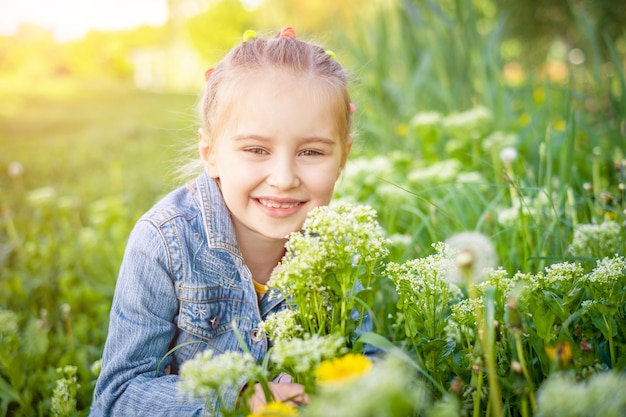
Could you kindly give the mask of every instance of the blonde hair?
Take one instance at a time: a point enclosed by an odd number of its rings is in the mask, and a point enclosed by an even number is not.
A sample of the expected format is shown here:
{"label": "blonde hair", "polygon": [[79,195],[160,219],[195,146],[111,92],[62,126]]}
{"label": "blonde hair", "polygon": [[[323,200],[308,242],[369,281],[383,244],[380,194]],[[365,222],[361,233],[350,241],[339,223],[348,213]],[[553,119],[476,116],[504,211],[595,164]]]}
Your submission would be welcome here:
{"label": "blonde hair", "polygon": [[[224,116],[234,104],[233,98],[243,80],[267,69],[283,71],[314,80],[321,87],[319,94],[328,101],[330,107],[337,116],[336,121],[337,130],[342,140],[347,141],[351,130],[351,107],[348,89],[348,76],[344,68],[335,58],[333,53],[314,43],[296,39],[292,29],[286,28],[274,37],[266,38],[253,37],[245,40],[234,48],[211,70],[199,101],[199,114],[202,128],[210,140],[218,134]],[[180,170],[182,174],[191,174],[190,169],[194,169],[196,176],[201,164],[197,161]],[[292,36],[283,36],[285,29],[291,30]]]}

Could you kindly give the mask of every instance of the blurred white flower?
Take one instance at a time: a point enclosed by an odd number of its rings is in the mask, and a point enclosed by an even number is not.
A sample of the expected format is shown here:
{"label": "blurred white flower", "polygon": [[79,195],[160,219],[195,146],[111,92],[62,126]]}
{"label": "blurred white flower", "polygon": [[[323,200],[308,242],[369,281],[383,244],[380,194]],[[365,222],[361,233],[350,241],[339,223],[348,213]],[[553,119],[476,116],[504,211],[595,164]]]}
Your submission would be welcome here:
{"label": "blurred white flower", "polygon": [[445,241],[445,244],[453,250],[456,255],[457,267],[450,270],[449,277],[451,282],[460,283],[465,281],[465,271],[468,271],[474,282],[480,282],[492,271],[496,268],[498,261],[494,246],[490,239],[481,233],[475,232],[464,232],[452,236]]}
{"label": "blurred white flower", "polygon": [[462,163],[458,160],[454,159],[449,159],[440,161],[423,168],[418,168],[409,172],[407,177],[410,183],[421,187],[426,183],[442,183],[451,182],[457,179],[458,175],[461,171],[462,167]]}
{"label": "blurred white flower", "polygon": [[617,253],[623,253],[625,233],[620,224],[614,221],[606,221],[600,224],[580,224],[575,226],[572,242],[568,248],[569,252],[576,256],[594,256],[600,258],[607,256],[611,256]]}
{"label": "blurred white flower", "polygon": [[338,334],[331,334],[324,336],[313,335],[309,337],[277,340],[273,347],[270,357],[270,361],[278,366],[280,370],[287,372],[292,371],[299,373],[307,373],[312,372],[324,359],[331,359],[344,353],[344,346],[345,342],[342,336]]}
{"label": "blurred white flower", "polygon": [[53,391],[51,402],[51,412],[54,417],[69,417],[75,415],[77,401],[76,397],[79,386],[77,375],[77,366],[64,366],[66,367],[57,369],[57,372],[63,376],[56,381],[56,386]]}
{"label": "blurred white flower", "polygon": [[481,146],[483,150],[489,152],[501,150],[514,147],[517,144],[518,138],[517,134],[513,133],[507,133],[500,131],[494,132],[484,139]]}
{"label": "blurred white flower", "polygon": [[550,376],[540,387],[537,398],[537,417],[550,417],[554,416],[565,417],[588,416],[623,416],[626,409],[626,376],[612,371],[598,373],[583,381],[577,381],[572,374],[558,373]]}
{"label": "blurred white flower", "polygon": [[14,311],[5,309],[0,309],[0,336],[14,334],[18,333],[18,319],[17,315]]}
{"label": "blurred white flower", "polygon": [[252,380],[265,373],[250,354],[231,351],[218,355],[214,355],[214,351],[207,349],[181,365],[180,370],[179,390],[191,398],[207,398],[211,393],[216,392],[226,386],[238,384],[246,380]]}
{"label": "blurred white flower", "polygon": [[56,199],[57,194],[56,190],[52,187],[43,187],[30,191],[27,196],[27,201],[31,204],[36,206],[45,205],[50,203]]}
{"label": "blurred white flower", "polygon": [[24,168],[22,164],[20,162],[14,161],[8,164],[7,168],[7,172],[8,176],[12,178],[16,178],[22,176],[24,172]]}
{"label": "blurred white flower", "polygon": [[505,164],[509,164],[513,162],[517,159],[518,155],[518,153],[516,149],[512,147],[507,147],[503,149],[502,149],[499,156],[500,156],[501,161]]}

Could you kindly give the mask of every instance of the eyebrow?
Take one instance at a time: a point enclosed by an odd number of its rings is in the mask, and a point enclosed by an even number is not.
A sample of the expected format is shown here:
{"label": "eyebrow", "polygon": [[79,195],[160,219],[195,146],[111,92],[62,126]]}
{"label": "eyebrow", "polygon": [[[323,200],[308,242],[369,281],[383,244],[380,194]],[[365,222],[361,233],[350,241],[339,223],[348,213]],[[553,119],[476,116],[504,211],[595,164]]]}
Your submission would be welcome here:
{"label": "eyebrow", "polygon": [[[269,142],[271,139],[265,136],[254,134],[240,134],[232,137],[234,142],[242,142],[248,140],[255,140],[263,142]],[[322,143],[330,145],[335,145],[336,141],[330,138],[323,136],[311,136],[299,139],[304,143]]]}

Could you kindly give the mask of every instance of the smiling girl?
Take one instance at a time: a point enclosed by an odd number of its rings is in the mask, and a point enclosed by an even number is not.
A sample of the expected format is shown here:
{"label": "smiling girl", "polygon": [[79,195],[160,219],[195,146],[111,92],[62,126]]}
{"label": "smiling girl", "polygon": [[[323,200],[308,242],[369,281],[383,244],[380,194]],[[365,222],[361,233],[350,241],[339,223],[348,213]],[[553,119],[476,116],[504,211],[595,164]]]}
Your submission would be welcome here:
{"label": "smiling girl", "polygon": [[[204,169],[195,180],[172,192],[145,214],[137,223],[130,236],[115,289],[101,371],[95,390],[91,416],[186,416],[205,415],[207,411],[220,409],[218,397],[234,406],[244,386],[225,386],[222,395],[200,401],[180,395],[177,386],[179,365],[208,348],[217,354],[229,351],[244,351],[236,334],[241,334],[247,348],[258,361],[262,360],[270,344],[257,327],[270,314],[285,308],[286,302],[277,291],[267,289],[266,284],[272,271],[284,255],[287,234],[301,229],[308,212],[317,206],[328,205],[352,144],[350,131],[352,107],[348,97],[346,73],[332,55],[316,44],[297,40],[293,29],[285,28],[274,38],[262,39],[247,31],[242,43],[236,47],[213,69],[207,71],[205,88],[200,103],[199,155]],[[306,400],[302,387],[285,376],[269,385],[277,401],[292,398],[297,402]],[[252,395],[249,405],[253,410],[264,401],[264,395]]]}

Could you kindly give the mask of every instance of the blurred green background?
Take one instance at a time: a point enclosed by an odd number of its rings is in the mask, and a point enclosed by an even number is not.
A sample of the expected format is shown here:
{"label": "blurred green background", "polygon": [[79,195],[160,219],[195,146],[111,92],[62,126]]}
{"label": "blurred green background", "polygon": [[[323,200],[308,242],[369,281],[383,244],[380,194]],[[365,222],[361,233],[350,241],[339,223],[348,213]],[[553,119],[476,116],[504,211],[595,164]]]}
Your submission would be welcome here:
{"label": "blurred green background", "polygon": [[[624,195],[626,123],[626,3],[607,0],[444,0],[364,1],[348,0],[266,0],[254,3],[231,0],[197,1],[169,0],[170,20],[161,26],[144,26],[117,32],[91,31],[82,39],[58,43],[49,30],[26,24],[13,36],[0,36],[0,314],[0,415],[49,415],[59,367],[70,365],[79,367],[75,415],[86,415],[96,375],[91,367],[100,357],[106,333],[111,295],[128,234],[136,219],[161,196],[182,182],[175,169],[194,155],[186,150],[197,142],[196,102],[203,84],[203,71],[217,62],[250,28],[271,35],[287,25],[294,27],[300,38],[313,40],[333,50],[352,75],[351,93],[356,106],[356,142],[345,177],[340,183],[336,196],[370,204],[378,210],[381,223],[394,239],[393,260],[400,261],[431,252],[430,245],[462,230],[480,230],[495,241],[503,268],[536,271],[553,261],[565,259],[571,234],[577,224],[624,220]],[[504,205],[520,214],[511,225],[496,221]],[[498,154],[508,147],[518,152],[510,167]]]}

